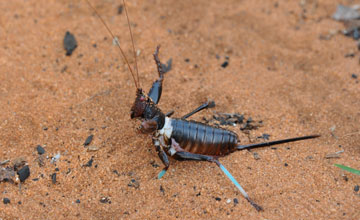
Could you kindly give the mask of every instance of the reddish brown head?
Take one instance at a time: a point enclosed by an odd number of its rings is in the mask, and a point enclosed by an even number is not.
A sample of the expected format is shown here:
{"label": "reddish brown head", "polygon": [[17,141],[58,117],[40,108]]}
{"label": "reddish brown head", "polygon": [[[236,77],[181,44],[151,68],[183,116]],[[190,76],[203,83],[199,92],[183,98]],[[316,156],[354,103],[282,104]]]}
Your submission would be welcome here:
{"label": "reddish brown head", "polygon": [[135,102],[134,103],[131,109],[131,118],[143,117],[144,112],[146,107],[148,103],[147,98],[144,94],[142,90],[143,89],[137,89]]}

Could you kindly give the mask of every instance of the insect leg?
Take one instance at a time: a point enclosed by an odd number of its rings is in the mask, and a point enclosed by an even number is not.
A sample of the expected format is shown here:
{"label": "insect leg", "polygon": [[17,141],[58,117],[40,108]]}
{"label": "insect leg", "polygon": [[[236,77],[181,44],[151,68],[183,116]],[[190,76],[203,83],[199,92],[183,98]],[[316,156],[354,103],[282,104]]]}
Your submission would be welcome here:
{"label": "insect leg", "polygon": [[158,179],[161,179],[162,177],[166,172],[169,167],[170,163],[168,157],[160,145],[160,141],[158,139],[154,139],[154,144],[159,157],[165,166],[162,171],[158,174]]}
{"label": "insect leg", "polygon": [[162,90],[162,84],[164,77],[165,72],[163,69],[162,65],[158,56],[160,46],[157,46],[155,53],[153,54],[155,62],[156,63],[159,75],[159,77],[153,84],[148,94],[148,95],[156,105],[159,101],[161,96]]}
{"label": "insect leg", "polygon": [[215,162],[224,173],[234,184],[240,191],[242,194],[253,207],[258,211],[263,211],[263,208],[257,204],[250,198],[246,192],[237,181],[225,167],[218,161],[216,157],[198,154],[194,154],[183,150],[173,138],[172,140],[172,146],[176,151],[175,155],[177,159],[184,160],[191,160],[204,161]]}
{"label": "insect leg", "polygon": [[209,101],[201,105],[194,110],[187,114],[181,117],[181,119],[185,119],[202,110],[207,108],[211,108],[215,107],[215,102],[213,101]]}

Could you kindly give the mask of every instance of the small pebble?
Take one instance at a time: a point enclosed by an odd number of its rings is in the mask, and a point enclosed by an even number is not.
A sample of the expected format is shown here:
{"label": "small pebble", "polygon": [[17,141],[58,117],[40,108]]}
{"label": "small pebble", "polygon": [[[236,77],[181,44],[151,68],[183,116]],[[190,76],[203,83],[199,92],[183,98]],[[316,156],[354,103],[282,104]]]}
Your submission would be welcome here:
{"label": "small pebble", "polygon": [[100,149],[98,147],[94,145],[90,145],[87,149],[87,151],[96,151]]}
{"label": "small pebble", "polygon": [[239,203],[239,202],[237,198],[233,198],[235,199],[233,200],[235,205]]}
{"label": "small pebble", "polygon": [[215,197],[216,202],[217,201],[221,201],[221,198],[217,197]]}
{"label": "small pebble", "polygon": [[79,204],[80,202],[80,200],[78,199],[74,202]]}
{"label": "small pebble", "polygon": [[52,183],[55,184],[56,184],[56,173],[54,173],[51,175]]}
{"label": "small pebble", "polygon": [[68,31],[67,31],[65,35],[63,43],[64,47],[64,48],[66,51],[66,56],[70,56],[74,50],[75,50],[77,46],[77,42],[74,35],[72,34]]}
{"label": "small pebble", "polygon": [[112,204],[111,203],[111,202],[109,198],[108,197],[104,197],[100,199],[100,202],[105,204],[106,203]]}
{"label": "small pebble", "polygon": [[17,173],[19,176],[20,181],[23,182],[30,176],[30,170],[28,165],[25,166],[18,171]]}
{"label": "small pebble", "polygon": [[88,146],[91,142],[94,136],[95,135],[92,135],[88,136],[84,143],[84,146]]}
{"label": "small pebble", "polygon": [[354,79],[357,79],[358,78],[357,74],[354,74],[354,73],[350,76]]}
{"label": "small pebble", "polygon": [[360,185],[355,185],[354,190],[356,192],[358,192],[360,187],[358,186]]}
{"label": "small pebble", "polygon": [[93,162],[93,158],[92,158],[83,166],[90,167],[91,167]]}
{"label": "small pebble", "polygon": [[230,62],[226,61],[222,63],[221,66],[222,68],[226,68],[229,64],[229,63]]}
{"label": "small pebble", "polygon": [[286,163],[283,165],[286,167],[289,165]]}
{"label": "small pebble", "polygon": [[231,201],[231,199],[227,199],[226,203],[228,203],[228,205]]}
{"label": "small pebble", "polygon": [[39,155],[41,155],[45,153],[45,149],[40,145],[37,145],[36,149]]}
{"label": "small pebble", "polygon": [[3,203],[5,204],[9,204],[10,203],[10,199],[8,198],[3,198]]}

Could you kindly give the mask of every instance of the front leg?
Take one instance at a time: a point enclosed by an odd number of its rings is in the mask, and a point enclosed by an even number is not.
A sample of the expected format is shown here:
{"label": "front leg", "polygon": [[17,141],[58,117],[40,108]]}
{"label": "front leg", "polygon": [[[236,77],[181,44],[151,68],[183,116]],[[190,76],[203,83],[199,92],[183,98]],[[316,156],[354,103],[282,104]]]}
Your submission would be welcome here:
{"label": "front leg", "polygon": [[162,171],[158,174],[158,179],[163,178],[161,177],[165,174],[169,167],[170,163],[167,155],[163,149],[162,148],[160,142],[162,140],[156,139],[154,139],[154,144],[159,157],[162,162],[165,166]]}

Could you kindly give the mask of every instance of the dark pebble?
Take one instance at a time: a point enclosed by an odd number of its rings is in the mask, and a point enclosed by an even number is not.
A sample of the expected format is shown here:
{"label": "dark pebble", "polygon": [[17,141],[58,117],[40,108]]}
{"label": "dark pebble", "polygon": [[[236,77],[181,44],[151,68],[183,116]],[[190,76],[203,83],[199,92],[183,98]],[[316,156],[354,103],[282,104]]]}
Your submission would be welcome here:
{"label": "dark pebble", "polygon": [[43,130],[46,131],[48,130],[48,127],[44,127]]}
{"label": "dark pebble", "polygon": [[17,173],[19,176],[20,181],[23,182],[30,176],[30,170],[28,165],[25,166],[18,171]]}
{"label": "dark pebble", "polygon": [[36,149],[39,155],[41,155],[45,153],[45,149],[40,145],[37,145]]}
{"label": "dark pebble", "polygon": [[10,203],[10,199],[8,198],[3,198],[3,203],[5,204],[9,204]]}
{"label": "dark pebble", "polygon": [[75,202],[79,204],[80,202],[80,200],[78,198]]}
{"label": "dark pebble", "polygon": [[197,197],[201,195],[201,192],[200,192],[196,194]]}
{"label": "dark pebble", "polygon": [[18,201],[18,204],[21,205],[23,203],[20,201]]}
{"label": "dark pebble", "polygon": [[91,143],[94,136],[95,135],[92,135],[88,136],[84,143],[84,146],[87,146]]}
{"label": "dark pebble", "polygon": [[91,167],[93,162],[93,158],[92,158],[83,166],[90,167]]}
{"label": "dark pebble", "polygon": [[165,191],[163,187],[162,186],[161,184],[160,186],[160,192],[164,194],[165,194]]}
{"label": "dark pebble", "polygon": [[239,202],[237,198],[233,198],[235,199],[233,200],[235,205],[239,203]]}
{"label": "dark pebble", "polygon": [[229,64],[229,63],[230,62],[226,61],[222,63],[221,66],[222,68],[226,68]]}
{"label": "dark pebble", "polygon": [[283,165],[286,167],[289,165],[286,163]]}
{"label": "dark pebble", "polygon": [[55,168],[55,171],[59,171],[59,168]]}
{"label": "dark pebble", "polygon": [[184,61],[188,63],[189,61],[190,63],[190,59],[188,58],[187,57]]}
{"label": "dark pebble", "polygon": [[55,184],[56,184],[56,173],[53,173],[51,176],[52,183]]}
{"label": "dark pebble", "polygon": [[123,10],[123,5],[122,4],[118,6],[117,14],[119,15],[122,14]]}
{"label": "dark pebble", "polygon": [[354,190],[356,192],[358,192],[360,187],[358,186],[360,185],[355,185]]}
{"label": "dark pebble", "polygon": [[76,48],[77,46],[77,42],[73,34],[72,34],[68,31],[67,31],[64,38],[63,45],[64,43],[64,48],[66,51],[66,56],[70,56]]}
{"label": "dark pebble", "polygon": [[217,201],[221,201],[221,198],[217,197],[215,197],[216,202]]}
{"label": "dark pebble", "polygon": [[39,155],[40,153],[40,155],[45,153],[45,149],[42,147],[40,146],[42,145],[38,145],[37,147],[36,145],[36,149],[38,153]]}
{"label": "dark pebble", "polygon": [[105,204],[106,203],[112,204],[111,203],[111,202],[109,198],[108,197],[104,197],[100,199],[100,202]]}
{"label": "dark pebble", "polygon": [[357,79],[358,78],[357,74],[354,74],[354,73],[350,76],[354,79]]}
{"label": "dark pebble", "polygon": [[31,180],[35,181],[38,181],[40,179],[38,178],[35,178]]}

